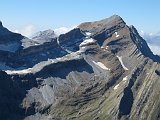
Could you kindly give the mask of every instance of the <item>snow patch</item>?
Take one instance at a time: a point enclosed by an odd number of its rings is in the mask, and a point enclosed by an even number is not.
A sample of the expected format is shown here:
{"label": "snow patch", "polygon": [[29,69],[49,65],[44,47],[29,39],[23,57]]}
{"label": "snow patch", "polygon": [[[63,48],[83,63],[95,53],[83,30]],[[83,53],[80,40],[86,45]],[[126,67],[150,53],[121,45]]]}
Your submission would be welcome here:
{"label": "snow patch", "polygon": [[120,36],[120,35],[117,34],[119,33],[115,32],[116,38]]}
{"label": "snow patch", "polygon": [[70,54],[71,53],[73,52],[69,50],[65,47],[61,46],[60,45],[59,36],[57,39],[57,44],[65,51]]}
{"label": "snow patch", "polygon": [[60,44],[59,40],[59,36],[57,39],[57,44],[59,45]]}
{"label": "snow patch", "polygon": [[60,47],[68,53],[71,54],[73,52],[63,47]]}
{"label": "snow patch", "polygon": [[107,50],[109,46],[106,46],[105,49]]}
{"label": "snow patch", "polygon": [[122,81],[124,81],[125,82],[128,78],[128,76],[127,76],[125,77],[124,77]]}
{"label": "snow patch", "polygon": [[[122,81],[125,82],[127,81],[128,77],[127,75],[126,77],[124,77]],[[118,89],[118,88],[120,84],[118,84],[113,88],[114,90]]]}
{"label": "snow patch", "polygon": [[118,83],[113,89],[115,90],[118,89],[119,85]]}
{"label": "snow patch", "polygon": [[[60,57],[53,59],[48,59],[47,63],[48,62],[50,63],[46,64],[47,65],[51,63],[56,63],[61,61],[65,61],[71,59],[77,59],[81,58],[81,51],[76,51],[78,52],[73,52],[62,57]],[[43,62],[43,64],[44,64],[44,63]]]}
{"label": "snow patch", "polygon": [[29,69],[19,70],[6,70],[5,72],[8,74],[24,74],[31,73],[32,68],[27,68]]}
{"label": "snow patch", "polygon": [[86,51],[88,48],[87,46],[83,46],[82,48],[81,46],[79,52],[81,53]]}
{"label": "snow patch", "polygon": [[89,32],[84,33],[88,36],[90,36],[92,34]]}
{"label": "snow patch", "polygon": [[129,70],[124,64],[122,60],[122,56],[117,56],[117,57],[119,60],[122,66],[125,70]]}
{"label": "snow patch", "polygon": [[79,45],[80,47],[88,44],[95,43],[96,41],[94,39],[90,38],[91,39],[86,39]]}
{"label": "snow patch", "polygon": [[40,44],[34,43],[35,47],[36,46]]}
{"label": "snow patch", "polygon": [[101,46],[101,50],[102,48],[105,52],[107,50],[109,46]]}
{"label": "snow patch", "polygon": [[105,70],[110,70],[110,69],[106,67],[103,63],[99,62],[92,61],[92,62],[101,68]]}

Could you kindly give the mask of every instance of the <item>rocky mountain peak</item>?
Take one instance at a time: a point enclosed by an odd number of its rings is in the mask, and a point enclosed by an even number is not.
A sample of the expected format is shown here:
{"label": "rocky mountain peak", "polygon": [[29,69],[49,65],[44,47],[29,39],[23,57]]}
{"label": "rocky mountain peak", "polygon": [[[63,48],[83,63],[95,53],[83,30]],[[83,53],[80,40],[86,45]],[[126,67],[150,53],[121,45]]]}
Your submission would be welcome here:
{"label": "rocky mountain peak", "polygon": [[103,29],[107,29],[117,25],[124,26],[125,24],[125,23],[121,17],[117,15],[114,15],[110,17],[99,21],[89,22],[87,22],[83,23],[78,26],[81,30],[86,31],[94,32],[95,31],[99,31]]}
{"label": "rocky mountain peak", "polygon": [[32,36],[32,39],[37,39],[43,37],[47,37],[54,38],[55,36],[55,34],[53,30],[49,29],[48,30],[42,31],[35,33],[36,34]]}
{"label": "rocky mountain peak", "polygon": [[115,23],[124,22],[125,23],[123,19],[118,15],[115,15],[111,16],[111,17],[100,20],[100,22],[102,22],[104,24],[115,22]]}
{"label": "rocky mountain peak", "polygon": [[47,38],[45,37],[50,38],[55,38],[56,36],[53,30],[49,29],[48,30],[42,31],[35,33],[32,37],[32,39],[36,39],[39,40],[37,39]]}
{"label": "rocky mountain peak", "polygon": [[[16,46],[20,46],[20,42],[19,44],[20,40],[21,40],[25,37],[19,34],[15,33],[14,33],[9,30],[2,25],[2,22],[0,22],[0,43],[1,47],[0,45],[0,50],[8,51],[12,51],[13,50],[13,51],[18,50],[14,48],[19,48]],[[12,50],[8,50],[11,49],[12,49]]]}
{"label": "rocky mountain peak", "polygon": [[49,29],[48,30],[37,32],[39,33],[34,33],[36,34],[32,36],[32,40],[38,43],[38,44],[42,44],[46,42],[50,42],[57,37],[56,36],[56,35],[53,30]]}
{"label": "rocky mountain peak", "polygon": [[[19,43],[16,51],[11,53],[5,50],[16,46],[12,43],[8,44],[0,47],[0,66],[4,72],[0,72],[0,81],[1,85],[0,90],[0,119],[17,120],[17,119],[36,120],[64,120],[68,119],[79,120],[134,120],[159,120],[160,112],[160,100],[157,98],[160,98],[160,66],[157,58],[153,55],[144,39],[139,34],[134,26],[129,27],[119,15],[114,15],[110,17],[102,20],[91,22],[86,22],[81,24],[76,28],[68,32],[57,37],[54,36],[54,31],[48,30],[40,32],[31,39],[19,39]],[[4,40],[13,40],[13,38],[17,40],[17,35],[10,32],[11,36],[2,32],[3,36],[3,40],[0,44],[4,44]],[[27,47],[23,46],[24,42]],[[9,112],[11,116],[7,116]]]}
{"label": "rocky mountain peak", "polygon": [[155,56],[149,47],[146,41],[141,37],[136,28],[132,25],[129,27],[131,34],[132,41],[134,42],[134,43],[144,56],[149,57],[154,61],[159,62],[160,62],[160,57],[156,55]]}

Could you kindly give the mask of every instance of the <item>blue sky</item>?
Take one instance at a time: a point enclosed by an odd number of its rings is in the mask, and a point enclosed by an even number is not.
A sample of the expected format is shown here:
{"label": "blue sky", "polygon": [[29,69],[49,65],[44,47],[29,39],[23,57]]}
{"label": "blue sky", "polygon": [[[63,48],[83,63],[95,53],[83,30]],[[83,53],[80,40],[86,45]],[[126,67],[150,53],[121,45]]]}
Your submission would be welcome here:
{"label": "blue sky", "polygon": [[39,30],[48,29],[48,28],[53,29],[64,26],[66,27],[70,27],[76,25],[77,25],[82,22],[89,21],[99,20],[110,16],[114,14],[118,14],[119,15],[125,20],[128,25],[134,25],[137,29],[142,30],[149,33],[153,33],[160,32],[160,14],[159,16],[160,9],[159,4],[160,6],[160,0],[1,0],[0,5],[0,19],[6,27],[12,30],[17,30],[21,29],[22,30],[25,26],[29,25],[31,29]]}

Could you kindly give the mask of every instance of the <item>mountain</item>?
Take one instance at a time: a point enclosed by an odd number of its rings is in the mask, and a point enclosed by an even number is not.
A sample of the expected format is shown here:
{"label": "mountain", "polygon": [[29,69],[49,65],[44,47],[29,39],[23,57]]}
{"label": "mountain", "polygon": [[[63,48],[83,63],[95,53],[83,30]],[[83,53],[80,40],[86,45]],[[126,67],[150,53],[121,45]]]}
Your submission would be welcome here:
{"label": "mountain", "polygon": [[33,37],[33,39],[30,39],[26,37],[16,33],[14,33],[8,30],[7,28],[3,27],[2,23],[1,22],[0,31],[0,57],[1,55],[0,62],[0,69],[3,70],[9,69],[12,70],[19,70],[21,69],[33,67],[36,64],[42,61],[48,60],[48,59],[62,56],[66,54],[66,51],[59,47],[57,43],[57,39],[55,36],[54,31],[50,30],[47,30],[40,33],[36,36]]}
{"label": "mountain", "polygon": [[32,36],[32,41],[33,39],[36,43],[37,41],[37,44],[42,44],[46,42],[51,42],[55,37],[56,39],[56,35],[53,30],[49,29],[50,30],[41,31]]}
{"label": "mountain", "polygon": [[[134,26],[128,26],[120,16],[115,15],[108,18],[98,21],[81,23],[78,27],[65,34],[55,37],[53,31],[49,31],[39,34],[32,39],[28,39],[23,41],[44,41],[40,44],[31,46],[24,48],[21,44],[21,49],[11,53],[3,50],[2,51],[8,54],[5,59],[0,57],[1,64],[0,81],[0,94],[1,98],[0,103],[0,119],[5,120],[72,120],[138,120],[160,120],[160,63],[160,58],[152,53],[146,42],[139,34]],[[0,41],[6,42],[0,36]],[[8,32],[11,34],[19,35],[19,34]],[[47,38],[51,38],[49,42]],[[20,43],[23,39],[19,39]],[[5,66],[6,69],[1,69]]]}

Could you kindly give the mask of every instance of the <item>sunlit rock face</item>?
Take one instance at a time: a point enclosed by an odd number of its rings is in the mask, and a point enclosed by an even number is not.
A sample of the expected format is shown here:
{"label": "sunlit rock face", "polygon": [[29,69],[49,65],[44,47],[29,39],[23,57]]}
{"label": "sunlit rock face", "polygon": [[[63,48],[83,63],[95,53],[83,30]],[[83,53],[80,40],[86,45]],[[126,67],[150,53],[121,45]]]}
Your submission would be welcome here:
{"label": "sunlit rock face", "polygon": [[159,89],[160,81],[160,58],[152,53],[144,39],[140,36],[135,27],[127,25],[120,16],[115,15],[99,21],[82,23],[77,27],[65,34],[58,36],[56,36],[52,30],[47,30],[33,36],[33,39],[29,39],[19,34],[13,33],[4,28],[0,21],[0,36],[6,36],[4,37],[0,37],[0,69],[2,70],[0,73],[0,94],[1,98],[0,103],[0,115],[0,119],[13,120],[68,120],[72,119],[75,120],[125,120],[129,119],[134,120],[160,120],[160,87]]}

